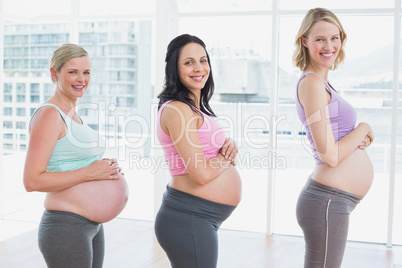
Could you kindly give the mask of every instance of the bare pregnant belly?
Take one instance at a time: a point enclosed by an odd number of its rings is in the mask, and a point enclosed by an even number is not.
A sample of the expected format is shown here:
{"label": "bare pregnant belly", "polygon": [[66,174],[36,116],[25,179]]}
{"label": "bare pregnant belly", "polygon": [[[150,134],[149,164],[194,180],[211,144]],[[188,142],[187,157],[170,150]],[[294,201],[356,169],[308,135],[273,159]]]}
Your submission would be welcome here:
{"label": "bare pregnant belly", "polygon": [[350,193],[364,197],[371,187],[374,175],[374,169],[366,151],[358,149],[336,167],[330,167],[324,164],[317,165],[313,175],[313,179],[323,184],[343,190]]}
{"label": "bare pregnant belly", "polygon": [[179,176],[174,176],[170,186],[176,189],[214,202],[235,206],[238,205],[241,199],[242,185],[240,176],[237,170],[232,166],[231,166],[224,171],[216,178],[212,181],[202,186],[199,185],[192,180],[188,174]]}
{"label": "bare pregnant belly", "polygon": [[85,182],[61,191],[57,192],[48,193],[45,202],[45,208],[49,210],[57,210],[73,212],[82,216],[92,221],[103,223],[111,220],[117,216],[124,208],[128,200],[128,187],[124,177],[120,172],[120,178],[116,180],[106,180]]}

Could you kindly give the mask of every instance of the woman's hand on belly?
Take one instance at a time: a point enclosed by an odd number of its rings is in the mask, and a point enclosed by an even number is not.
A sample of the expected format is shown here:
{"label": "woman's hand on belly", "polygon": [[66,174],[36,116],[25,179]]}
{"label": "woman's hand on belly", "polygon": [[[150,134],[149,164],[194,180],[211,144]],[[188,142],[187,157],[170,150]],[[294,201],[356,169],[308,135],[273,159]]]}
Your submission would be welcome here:
{"label": "woman's hand on belly", "polygon": [[116,175],[119,179],[111,180],[96,180],[82,183],[59,192],[49,193],[45,202],[45,208],[51,210],[62,210],[76,213],[90,220],[97,222],[106,222],[111,220],[117,216],[124,208],[128,200],[128,187],[125,178],[121,173],[117,173]]}
{"label": "woman's hand on belly", "polygon": [[103,159],[94,161],[90,166],[86,167],[88,173],[91,177],[91,180],[101,181],[99,180],[114,180],[119,179],[119,175],[118,175],[121,171],[121,169],[118,164],[116,159],[111,159],[105,158]]}
{"label": "woman's hand on belly", "polygon": [[237,155],[238,151],[234,140],[230,138],[226,138],[225,141],[225,142],[220,150],[220,152],[227,160],[231,161],[231,165],[232,163],[235,167],[236,166],[236,162],[235,159]]}
{"label": "woman's hand on belly", "polygon": [[372,142],[373,138],[374,137],[366,136],[361,143],[358,148],[362,150],[364,150],[370,146]]}

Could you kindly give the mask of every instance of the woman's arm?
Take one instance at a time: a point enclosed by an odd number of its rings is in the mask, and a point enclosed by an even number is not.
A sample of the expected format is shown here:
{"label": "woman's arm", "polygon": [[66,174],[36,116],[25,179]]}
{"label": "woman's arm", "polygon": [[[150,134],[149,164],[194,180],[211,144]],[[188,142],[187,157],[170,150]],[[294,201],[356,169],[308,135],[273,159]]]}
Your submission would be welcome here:
{"label": "woman's arm", "polygon": [[192,109],[185,103],[175,101],[168,104],[164,109],[161,118],[161,124],[164,129],[171,138],[191,178],[199,185],[204,185],[212,181],[221,173],[230,166],[230,160],[225,159],[223,155],[219,154],[215,158],[206,159],[204,155],[201,143],[198,136],[197,130],[199,127],[200,117],[196,116]]}
{"label": "woman's arm", "polygon": [[105,160],[99,160],[87,167],[73,171],[59,172],[46,172],[49,159],[56,144],[58,139],[62,138],[66,132],[66,127],[64,122],[57,110],[51,107],[45,107],[38,110],[32,119],[30,126],[30,139],[26,157],[23,179],[24,185],[27,191],[53,192],[63,190],[86,181],[112,179],[118,179],[117,172],[120,170],[116,163],[110,164],[112,162]]}
{"label": "woman's arm", "polygon": [[361,123],[351,132],[339,140],[335,141],[330,120],[328,106],[330,99],[330,94],[326,91],[325,86],[320,78],[313,75],[308,75],[300,83],[298,93],[299,99],[304,108],[307,120],[314,143],[320,158],[323,162],[332,167],[336,167],[339,163],[348,157],[362,142],[366,136],[370,137],[371,143],[374,138],[374,135],[370,126],[366,123]]}

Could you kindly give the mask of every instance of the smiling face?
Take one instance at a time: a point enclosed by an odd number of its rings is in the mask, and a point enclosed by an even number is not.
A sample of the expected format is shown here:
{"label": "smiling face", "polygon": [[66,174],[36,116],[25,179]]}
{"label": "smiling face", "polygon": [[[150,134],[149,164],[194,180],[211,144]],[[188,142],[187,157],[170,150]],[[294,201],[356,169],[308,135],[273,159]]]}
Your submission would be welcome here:
{"label": "smiling face", "polygon": [[206,52],[204,48],[200,45],[196,43],[189,43],[182,48],[180,54],[178,62],[178,70],[181,83],[188,89],[198,97],[202,88],[204,88],[205,84],[208,79],[210,71],[210,67],[208,61]]}
{"label": "smiling face", "polygon": [[71,99],[76,99],[82,97],[87,89],[91,79],[90,72],[90,59],[86,56],[79,57],[73,58],[64,64],[58,73],[52,66],[51,71],[52,76],[55,81],[56,85],[56,90],[59,90],[62,94]]}
{"label": "smiling face", "polygon": [[340,31],[336,25],[326,21],[321,20],[312,26],[310,32],[307,37],[302,37],[302,44],[308,49],[309,57],[309,62],[312,67],[317,68],[323,68],[330,69],[334,63],[339,53],[341,46]]}

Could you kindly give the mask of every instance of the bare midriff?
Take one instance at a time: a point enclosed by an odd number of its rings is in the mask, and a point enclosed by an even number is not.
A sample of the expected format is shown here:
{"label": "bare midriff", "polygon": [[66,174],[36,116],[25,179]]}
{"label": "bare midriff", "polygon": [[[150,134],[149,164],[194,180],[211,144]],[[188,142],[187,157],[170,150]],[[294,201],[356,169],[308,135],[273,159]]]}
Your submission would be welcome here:
{"label": "bare midriff", "polygon": [[238,172],[235,167],[231,165],[226,169],[216,178],[210,182],[202,186],[198,184],[193,180],[191,178],[189,174],[173,176],[170,186],[175,189],[206,199],[218,203],[225,204],[234,206],[238,205],[241,199],[241,194],[242,188],[241,179]]}
{"label": "bare midriff", "polygon": [[74,186],[61,191],[48,193],[45,200],[45,208],[48,210],[66,211],[78,214],[94,222],[103,223],[111,220],[117,216],[124,208],[128,199],[128,187],[125,179],[123,175],[119,172],[119,179],[115,180],[102,180],[85,182]]}
{"label": "bare midriff", "polygon": [[322,184],[332,187],[363,197],[367,194],[373,182],[374,172],[373,166],[365,150],[358,149],[341,162],[335,167],[331,167],[325,164],[321,164],[317,165],[312,175],[312,179]]}

